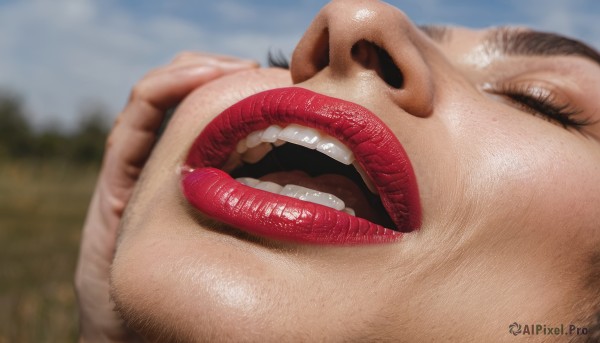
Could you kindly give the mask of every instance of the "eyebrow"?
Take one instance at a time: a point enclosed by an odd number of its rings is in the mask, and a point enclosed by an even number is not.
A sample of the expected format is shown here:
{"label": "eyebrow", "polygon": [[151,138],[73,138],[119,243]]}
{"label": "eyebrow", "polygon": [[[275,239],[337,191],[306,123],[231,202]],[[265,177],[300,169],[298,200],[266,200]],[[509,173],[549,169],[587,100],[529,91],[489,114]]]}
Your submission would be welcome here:
{"label": "eyebrow", "polygon": [[553,33],[544,32],[511,28],[498,28],[491,32],[487,37],[486,42],[491,49],[495,49],[507,55],[526,56],[540,56],[544,57],[561,56],[573,56],[585,58],[594,62],[600,66],[600,53],[586,44],[580,41]]}
{"label": "eyebrow", "polygon": [[[510,27],[500,27],[495,29],[486,36],[485,42],[489,50],[495,50],[506,55],[527,56],[541,56],[545,57],[558,56],[573,56],[582,57],[592,61],[600,66],[600,54],[597,50],[578,40],[566,37],[558,34]],[[451,27],[440,25],[419,25],[418,28],[433,40],[439,43],[449,40],[452,32]]]}

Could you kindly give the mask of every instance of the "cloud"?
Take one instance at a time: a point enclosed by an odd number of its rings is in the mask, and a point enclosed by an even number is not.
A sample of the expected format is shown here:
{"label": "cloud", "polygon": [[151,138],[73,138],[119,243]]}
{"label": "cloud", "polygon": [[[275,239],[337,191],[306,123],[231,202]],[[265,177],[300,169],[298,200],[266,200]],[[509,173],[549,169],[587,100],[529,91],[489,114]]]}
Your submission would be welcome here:
{"label": "cloud", "polygon": [[215,9],[219,16],[225,20],[232,22],[251,22],[255,20],[259,17],[259,13],[255,8],[233,1],[219,1],[214,3]]}
{"label": "cloud", "polygon": [[[267,51],[273,48],[290,53],[323,2],[314,0],[272,2],[268,1],[246,2],[239,0],[212,1],[204,4],[190,0],[174,0],[167,5],[154,2],[123,2],[115,0],[13,0],[0,3],[0,88],[8,88],[23,94],[34,124],[39,127],[52,122],[70,130],[77,124],[81,106],[103,102],[114,117],[122,107],[132,85],[150,69],[166,63],[181,50],[207,51],[255,59],[264,62]],[[400,6],[418,23],[442,22],[477,26],[506,23],[521,23],[576,36],[600,47],[600,27],[596,23],[600,7],[591,0],[542,0],[468,3],[459,1],[451,3],[439,0],[424,0],[419,2],[389,1]]]}
{"label": "cloud", "polygon": [[[3,28],[0,32],[0,87],[12,89],[23,94],[33,122],[38,128],[53,123],[67,129],[72,129],[77,125],[80,109],[90,103],[104,102],[114,118],[124,104],[131,86],[150,69],[167,62],[181,50],[208,51],[257,59],[263,61],[268,49],[273,46],[291,50],[299,36],[287,33],[274,34],[258,31],[232,32],[211,32],[210,25],[203,26],[198,23],[167,15],[157,15],[140,18],[111,1],[73,0],[35,0],[12,2],[0,6],[0,20]],[[248,14],[240,7],[236,15]]]}

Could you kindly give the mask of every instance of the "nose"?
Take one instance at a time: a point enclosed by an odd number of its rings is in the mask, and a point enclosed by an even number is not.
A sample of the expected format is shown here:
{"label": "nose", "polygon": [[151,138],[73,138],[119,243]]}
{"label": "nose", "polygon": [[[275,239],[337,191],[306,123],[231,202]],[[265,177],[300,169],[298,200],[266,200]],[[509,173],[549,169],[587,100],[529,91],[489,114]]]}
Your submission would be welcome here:
{"label": "nose", "polygon": [[291,72],[294,83],[299,83],[310,79],[321,72],[325,72],[332,79],[359,77],[367,70],[377,77],[368,79],[370,89],[377,91],[383,90],[397,104],[409,113],[422,117],[428,116],[432,110],[434,93],[432,75],[425,56],[427,49],[422,46],[426,43],[418,29],[403,12],[394,7],[379,1],[363,0],[334,0],[320,11],[297,46],[292,57]]}

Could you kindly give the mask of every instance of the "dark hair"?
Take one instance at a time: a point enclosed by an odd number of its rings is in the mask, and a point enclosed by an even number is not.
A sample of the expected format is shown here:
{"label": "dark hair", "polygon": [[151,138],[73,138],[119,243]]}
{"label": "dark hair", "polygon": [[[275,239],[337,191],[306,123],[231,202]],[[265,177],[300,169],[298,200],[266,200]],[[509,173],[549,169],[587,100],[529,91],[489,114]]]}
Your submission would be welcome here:
{"label": "dark hair", "polygon": [[[586,343],[596,343],[600,342],[600,309],[596,314],[594,319],[591,322],[591,324],[588,329],[589,329],[588,335]],[[600,307],[600,303],[599,305],[596,307]]]}
{"label": "dark hair", "polygon": [[589,318],[591,318],[584,327],[588,330],[585,335],[581,335],[575,336],[568,342],[573,343],[600,343],[600,309],[596,314]]}
{"label": "dark hair", "polygon": [[576,337],[570,342],[575,343],[600,343],[600,249],[597,252],[593,253],[590,259],[590,267],[589,272],[585,279],[585,288],[590,291],[591,306],[588,307],[592,309],[591,315],[586,315],[586,319],[583,321],[588,325],[584,325],[588,330],[587,334]]}

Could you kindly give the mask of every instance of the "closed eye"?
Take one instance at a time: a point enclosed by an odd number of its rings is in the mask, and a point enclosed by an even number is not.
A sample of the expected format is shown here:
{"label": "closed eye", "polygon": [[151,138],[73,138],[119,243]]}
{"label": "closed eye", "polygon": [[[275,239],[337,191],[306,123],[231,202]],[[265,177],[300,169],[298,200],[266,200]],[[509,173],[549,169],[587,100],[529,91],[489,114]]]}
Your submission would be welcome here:
{"label": "closed eye", "polygon": [[492,93],[504,97],[521,110],[534,115],[543,119],[557,124],[565,128],[574,128],[578,130],[586,126],[591,124],[589,118],[577,118],[582,111],[571,104],[571,103],[558,100],[556,94],[549,90],[530,84],[508,83],[503,83],[491,86],[487,90]]}

